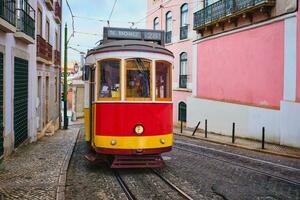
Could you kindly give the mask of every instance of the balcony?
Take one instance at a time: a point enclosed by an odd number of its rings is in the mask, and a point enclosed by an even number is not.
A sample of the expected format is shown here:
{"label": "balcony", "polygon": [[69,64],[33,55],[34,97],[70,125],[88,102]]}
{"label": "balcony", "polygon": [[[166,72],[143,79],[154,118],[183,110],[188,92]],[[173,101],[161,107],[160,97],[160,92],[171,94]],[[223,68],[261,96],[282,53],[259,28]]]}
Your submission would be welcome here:
{"label": "balcony", "polygon": [[180,75],[179,80],[179,88],[187,88],[187,75]]}
{"label": "balcony", "polygon": [[15,0],[9,0],[11,1],[4,0],[0,0],[0,29],[6,32],[15,32],[16,30],[16,7]]}
{"label": "balcony", "polygon": [[56,23],[60,24],[61,22],[61,7],[58,1],[55,3],[55,19]]}
{"label": "balcony", "polygon": [[46,5],[49,10],[52,11],[54,10],[53,5],[53,0],[45,0]]}
{"label": "balcony", "polygon": [[266,11],[270,13],[271,8],[275,6],[277,0],[220,0],[194,13],[194,30],[202,31],[208,27],[220,24],[222,25],[226,22],[235,21],[234,19],[242,15],[246,16],[247,15],[251,16],[251,13],[255,12],[259,10],[262,11]]}
{"label": "balcony", "polygon": [[171,43],[172,41],[172,31],[169,31],[165,33],[165,43]]}
{"label": "balcony", "polygon": [[54,65],[56,65],[60,66],[61,64],[61,54],[58,50],[54,50]]}
{"label": "balcony", "polygon": [[25,1],[21,0],[20,7],[16,9],[17,25],[17,32],[15,33],[15,37],[20,39],[29,44],[33,44],[34,43],[35,33],[35,10]]}
{"label": "balcony", "polygon": [[52,46],[44,39],[39,35],[37,35],[37,61],[43,63],[47,64],[48,65],[52,64]]}
{"label": "balcony", "polygon": [[188,37],[188,26],[187,25],[185,26],[180,27],[180,40],[187,39]]}

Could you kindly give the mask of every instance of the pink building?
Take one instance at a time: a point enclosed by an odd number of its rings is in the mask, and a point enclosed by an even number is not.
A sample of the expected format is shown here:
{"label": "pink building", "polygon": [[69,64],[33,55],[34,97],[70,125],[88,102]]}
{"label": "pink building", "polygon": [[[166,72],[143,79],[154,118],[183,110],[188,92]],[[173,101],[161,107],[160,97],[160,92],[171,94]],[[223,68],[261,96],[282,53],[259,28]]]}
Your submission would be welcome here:
{"label": "pink building", "polygon": [[195,35],[195,31],[193,31],[193,9],[195,4],[193,0],[148,0],[147,23],[147,28],[166,31],[165,39],[166,47],[174,53],[175,59],[173,67],[173,103],[174,101],[173,121],[177,123],[181,117],[183,121],[186,121],[186,108],[187,98],[192,95],[192,65],[193,59],[192,40]]}
{"label": "pink building", "polygon": [[[193,81],[193,95],[187,100],[187,127],[195,127],[198,121],[204,122],[207,118],[209,131],[230,135],[233,121],[236,125],[236,135],[260,140],[262,127],[265,127],[267,141],[300,148],[300,14],[297,10],[298,0],[214,0],[206,0],[197,6],[198,10],[194,15],[193,22],[189,22],[197,32],[197,39],[193,41],[193,47],[189,46],[191,41],[184,47],[193,51],[194,58],[192,74],[193,79],[188,79]],[[180,28],[174,25],[174,31]],[[176,72],[174,68],[175,81],[176,83]],[[182,50],[177,48],[174,53]],[[163,18],[166,9],[163,10]],[[202,129],[205,123],[201,123]],[[169,48],[172,50],[174,45]]]}

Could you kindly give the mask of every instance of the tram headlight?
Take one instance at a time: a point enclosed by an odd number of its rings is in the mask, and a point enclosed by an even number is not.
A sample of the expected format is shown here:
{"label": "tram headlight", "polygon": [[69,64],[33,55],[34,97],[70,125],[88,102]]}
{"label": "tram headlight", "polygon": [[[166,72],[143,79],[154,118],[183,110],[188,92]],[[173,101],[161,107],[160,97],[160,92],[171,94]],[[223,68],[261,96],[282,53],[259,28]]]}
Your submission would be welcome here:
{"label": "tram headlight", "polygon": [[137,135],[141,135],[144,131],[144,127],[140,124],[139,124],[135,126],[134,131]]}

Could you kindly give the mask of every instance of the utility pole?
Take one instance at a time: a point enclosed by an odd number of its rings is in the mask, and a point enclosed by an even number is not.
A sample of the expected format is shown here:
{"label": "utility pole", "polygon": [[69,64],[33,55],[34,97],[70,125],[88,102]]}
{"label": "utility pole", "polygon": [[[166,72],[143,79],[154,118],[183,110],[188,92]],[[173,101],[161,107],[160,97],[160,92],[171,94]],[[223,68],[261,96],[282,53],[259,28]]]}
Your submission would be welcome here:
{"label": "utility pole", "polygon": [[63,98],[64,102],[64,127],[62,128],[67,129],[68,129],[68,124],[67,107],[67,88],[68,90],[67,81],[67,39],[68,41],[67,36],[67,24],[65,24],[65,33],[64,50],[64,94]]}

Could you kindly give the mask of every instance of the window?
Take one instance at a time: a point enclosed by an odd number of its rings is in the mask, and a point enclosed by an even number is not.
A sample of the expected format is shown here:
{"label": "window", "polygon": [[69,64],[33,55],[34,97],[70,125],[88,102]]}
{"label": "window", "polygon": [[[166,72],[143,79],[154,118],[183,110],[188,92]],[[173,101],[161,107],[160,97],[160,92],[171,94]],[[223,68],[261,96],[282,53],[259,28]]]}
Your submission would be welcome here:
{"label": "window", "polygon": [[50,40],[50,24],[48,18],[46,21],[46,34],[45,38],[46,36],[46,40],[49,44]]}
{"label": "window", "polygon": [[43,36],[42,35],[42,12],[40,8],[38,8],[37,17],[37,35]]}
{"label": "window", "polygon": [[58,84],[57,77],[55,77],[55,102],[57,102],[58,96]]}
{"label": "window", "polygon": [[156,86],[155,91],[156,99],[159,100],[165,99],[166,100],[171,100],[171,89],[172,91],[171,84],[171,64],[166,62],[159,61],[157,62],[156,63],[156,70],[155,68],[156,76]]}
{"label": "window", "polygon": [[153,22],[153,29],[155,30],[159,30],[159,19],[160,18],[156,17]]}
{"label": "window", "polygon": [[187,53],[184,52],[180,54],[180,71],[179,84],[179,88],[187,88]]}
{"label": "window", "polygon": [[180,31],[180,39],[186,39],[188,35],[188,4],[183,4],[181,7],[181,14]]}
{"label": "window", "polygon": [[151,100],[151,67],[150,62],[144,59],[137,58],[135,59],[131,59],[126,61],[126,76],[125,74],[126,80],[125,82],[126,86],[126,99],[131,100]]}
{"label": "window", "polygon": [[120,60],[104,60],[99,62],[98,78],[99,77],[100,77],[99,82],[99,89],[98,98],[105,100],[105,99],[110,100],[120,100],[121,98],[120,85]]}
{"label": "window", "polygon": [[166,17],[166,38],[165,36],[166,43],[171,43],[172,37],[172,14],[169,10],[169,12],[167,12]]}
{"label": "window", "polygon": [[60,50],[59,45],[59,39],[58,34],[59,33],[55,32],[55,48],[56,50]]}

